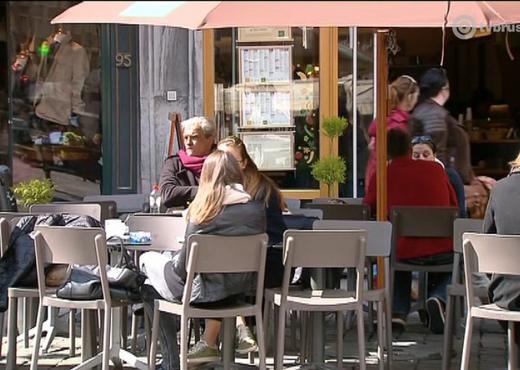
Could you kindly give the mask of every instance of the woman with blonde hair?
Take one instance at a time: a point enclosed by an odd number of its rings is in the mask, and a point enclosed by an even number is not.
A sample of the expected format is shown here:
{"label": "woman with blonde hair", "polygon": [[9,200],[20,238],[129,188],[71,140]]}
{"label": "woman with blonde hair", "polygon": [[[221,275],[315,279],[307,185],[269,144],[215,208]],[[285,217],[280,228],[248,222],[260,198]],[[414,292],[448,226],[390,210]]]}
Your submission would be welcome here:
{"label": "woman with blonde hair", "polygon": [[[187,212],[188,223],[185,236],[186,241],[191,234],[250,235],[264,233],[266,220],[263,204],[253,200],[243,187],[243,176],[237,160],[230,154],[220,150],[217,150],[207,157],[202,168],[198,191]],[[153,298],[161,298],[172,301],[181,301],[186,280],[186,257],[187,249],[186,244],[170,258],[167,254],[152,252],[144,253],[140,259],[140,268],[148,276],[147,284],[143,290],[143,299],[146,313],[151,319],[153,315]],[[202,274],[194,278],[191,304],[207,305],[220,304],[236,298],[251,290],[254,279],[250,274]],[[179,365],[177,341],[178,321],[175,316],[167,315],[166,319],[161,321],[160,336],[163,359],[162,366],[163,370],[177,369]],[[188,352],[188,362],[193,363],[208,362],[220,359],[217,344],[220,322],[208,319],[203,339]]]}
{"label": "woman with blonde hair", "polygon": [[[388,123],[387,130],[396,129],[400,129],[404,131],[409,132],[408,122],[410,113],[416,105],[419,94],[419,87],[417,81],[408,75],[402,75],[392,82],[389,87],[388,97],[389,109]],[[377,128],[376,120],[374,120],[369,127],[368,133],[370,138],[369,147],[369,159],[367,165],[365,177],[365,193],[367,192],[370,178],[376,172],[377,162],[376,142]]]}

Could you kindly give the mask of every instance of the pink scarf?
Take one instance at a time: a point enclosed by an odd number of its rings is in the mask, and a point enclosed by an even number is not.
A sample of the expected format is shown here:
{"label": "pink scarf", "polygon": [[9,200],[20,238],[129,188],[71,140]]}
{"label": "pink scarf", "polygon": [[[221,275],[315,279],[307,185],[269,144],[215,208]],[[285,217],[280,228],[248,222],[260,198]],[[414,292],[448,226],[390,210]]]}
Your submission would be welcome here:
{"label": "pink scarf", "polygon": [[180,159],[184,167],[198,176],[200,176],[205,159],[209,156],[204,156],[200,157],[196,156],[189,156],[184,149],[183,149],[178,152],[178,154]]}

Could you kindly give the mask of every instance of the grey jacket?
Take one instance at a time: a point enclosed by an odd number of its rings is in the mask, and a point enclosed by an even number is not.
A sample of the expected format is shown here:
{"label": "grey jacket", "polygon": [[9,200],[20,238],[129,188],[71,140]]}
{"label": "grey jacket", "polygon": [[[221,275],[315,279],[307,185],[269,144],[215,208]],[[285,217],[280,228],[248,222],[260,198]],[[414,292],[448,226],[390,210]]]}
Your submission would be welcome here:
{"label": "grey jacket", "polygon": [[[516,235],[520,234],[520,173],[516,172],[505,178],[498,181],[492,191],[485,215],[483,227],[483,232],[495,234]],[[516,311],[520,311],[520,276],[494,275],[489,288],[489,294],[492,301],[501,307]]]}
{"label": "grey jacket", "polygon": [[[247,203],[228,205],[217,217],[207,224],[188,224],[185,236],[186,241],[191,234],[208,234],[230,236],[241,236],[265,233],[266,227],[265,208],[263,204],[257,201],[251,201]],[[219,274],[199,274],[194,278],[191,303],[203,303],[216,302],[234,295],[246,293],[253,289],[256,281],[254,275],[247,273]],[[186,269],[186,256],[187,250],[186,243],[183,247],[165,267],[165,279],[171,292],[176,299],[181,300],[187,276]]]}

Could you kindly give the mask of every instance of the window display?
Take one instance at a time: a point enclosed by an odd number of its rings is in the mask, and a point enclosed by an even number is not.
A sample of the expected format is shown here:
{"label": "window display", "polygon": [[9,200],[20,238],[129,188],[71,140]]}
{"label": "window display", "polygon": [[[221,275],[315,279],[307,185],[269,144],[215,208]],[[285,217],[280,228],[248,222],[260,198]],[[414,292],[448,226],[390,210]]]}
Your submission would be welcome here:
{"label": "window display", "polygon": [[253,160],[260,170],[289,170],[294,169],[293,140],[294,136],[292,132],[285,132],[281,133],[277,132],[270,133],[258,132],[241,133],[241,138],[246,146],[248,152]]}
{"label": "window display", "polygon": [[102,166],[100,109],[101,105],[100,28],[94,25],[55,26],[50,24],[51,19],[73,3],[48,1],[39,3],[15,2],[9,7],[10,17],[10,35],[13,47],[10,51],[12,81],[10,94],[12,98],[13,181],[13,183],[35,178],[50,178],[56,186],[56,197],[66,199],[82,199],[84,195],[100,194]]}

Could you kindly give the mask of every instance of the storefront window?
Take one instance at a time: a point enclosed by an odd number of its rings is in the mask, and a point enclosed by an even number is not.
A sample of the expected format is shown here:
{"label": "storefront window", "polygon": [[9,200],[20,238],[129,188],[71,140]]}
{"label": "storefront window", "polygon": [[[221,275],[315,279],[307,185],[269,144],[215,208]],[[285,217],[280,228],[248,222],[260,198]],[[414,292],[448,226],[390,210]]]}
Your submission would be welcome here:
{"label": "storefront window", "polygon": [[13,179],[14,183],[36,178],[49,178],[55,183],[57,199],[79,199],[88,194],[100,194],[102,161],[101,144],[102,139],[100,113],[101,102],[100,85],[101,80],[100,45],[100,28],[94,25],[50,25],[51,19],[75,3],[74,2],[47,1],[43,2],[11,2],[9,9],[9,26],[10,48],[9,53],[11,80],[10,92],[12,105]]}
{"label": "storefront window", "polygon": [[317,189],[320,184],[311,175],[311,167],[319,158],[319,28],[304,27],[302,28],[263,28],[227,29],[215,31],[215,117],[221,138],[230,135],[237,135],[243,140],[258,167],[276,181],[281,188],[290,189]]}
{"label": "storefront window", "polygon": [[349,123],[346,135],[342,137],[339,143],[339,153],[345,160],[347,164],[347,179],[345,183],[340,185],[340,196],[349,197],[364,197],[365,174],[369,155],[368,146],[369,140],[368,129],[374,118],[374,35],[373,30],[352,28],[338,28],[338,97],[339,101],[338,108],[338,115],[347,118]]}

